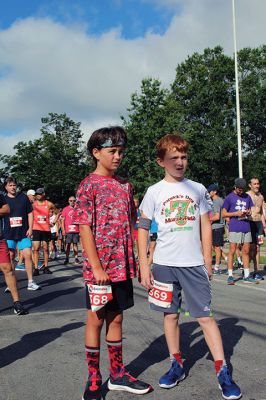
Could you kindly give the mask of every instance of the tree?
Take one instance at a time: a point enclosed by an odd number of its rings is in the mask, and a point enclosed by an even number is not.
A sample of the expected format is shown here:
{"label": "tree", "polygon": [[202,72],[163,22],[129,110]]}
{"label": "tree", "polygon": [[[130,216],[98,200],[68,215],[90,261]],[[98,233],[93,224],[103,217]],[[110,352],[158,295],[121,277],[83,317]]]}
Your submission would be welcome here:
{"label": "tree", "polygon": [[205,49],[202,54],[195,53],[183,63],[177,66],[175,79],[173,83],[169,101],[168,118],[172,123],[172,125],[176,125],[175,114],[183,117],[177,121],[184,136],[189,142],[191,147],[188,176],[206,185],[216,181],[223,187],[228,187],[232,182],[236,174],[237,164],[237,145],[235,129],[235,100],[233,83],[234,79],[234,68],[233,59],[223,54],[221,46],[213,49]]}
{"label": "tree", "polygon": [[42,118],[41,137],[33,141],[25,142],[20,142],[14,147],[16,154],[9,156],[5,155],[0,157],[1,161],[6,165],[2,170],[2,174],[9,174],[16,177],[22,190],[26,190],[30,188],[44,187],[47,195],[53,202],[63,205],[69,196],[74,193],[80,180],[86,175],[87,163],[80,127],[80,123],[76,123],[64,114],[49,113],[48,117]]}
{"label": "tree", "polygon": [[[208,185],[213,182],[217,182],[224,192],[231,190],[235,179],[238,175],[238,157],[236,119],[234,58],[224,55],[222,47],[218,46],[212,49],[205,49],[202,54],[195,53],[176,67],[176,75],[170,90],[162,89],[159,81],[151,78],[142,81],[140,94],[136,93],[132,95],[128,119],[123,118],[124,124],[129,136],[129,148],[123,170],[128,172],[138,194],[142,196],[147,187],[161,178],[161,172],[155,162],[155,144],[160,137],[169,132],[180,132],[190,144],[189,169],[187,174],[190,178]],[[244,171],[246,179],[255,174],[264,179],[265,173],[266,136],[265,132],[266,126],[266,68],[266,45],[256,49],[242,49],[238,55],[240,72],[239,76],[241,117],[242,130]]]}
{"label": "tree", "polygon": [[162,173],[157,165],[155,161],[155,144],[164,132],[164,125],[165,119],[164,110],[166,98],[168,93],[166,89],[161,88],[161,83],[158,79],[147,78],[142,81],[140,94],[134,93],[131,98],[131,107],[128,109],[129,113],[127,118],[121,117],[128,136],[128,143],[124,161],[120,170],[123,175],[129,175],[130,179],[133,184],[136,196],[142,196],[147,187],[158,180]]}
{"label": "tree", "polygon": [[249,179],[253,176],[261,177],[262,189],[266,194],[266,165],[265,161],[266,151],[266,45],[254,49],[248,48],[241,50],[238,55],[239,65],[239,74],[241,83],[240,92],[241,127],[245,153],[244,154],[244,175]]}

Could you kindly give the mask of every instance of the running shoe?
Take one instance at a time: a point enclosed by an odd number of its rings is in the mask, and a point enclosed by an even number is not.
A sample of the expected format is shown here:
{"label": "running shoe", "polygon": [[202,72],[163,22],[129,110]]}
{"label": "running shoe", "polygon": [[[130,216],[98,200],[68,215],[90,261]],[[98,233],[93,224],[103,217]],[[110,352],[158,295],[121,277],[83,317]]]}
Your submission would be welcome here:
{"label": "running shoe", "polygon": [[16,271],[25,271],[26,270],[25,265],[26,264],[17,264],[15,268]]}
{"label": "running shoe", "polygon": [[69,260],[70,259],[66,258],[63,264],[64,265],[65,265],[69,264]]}
{"label": "running shoe", "polygon": [[173,387],[177,385],[178,382],[183,380],[184,378],[185,380],[185,373],[183,367],[174,359],[172,362],[171,368],[161,377],[159,381],[159,385],[160,387],[168,389]]}
{"label": "running shoe", "polygon": [[7,286],[4,291],[4,293],[11,293],[11,292],[8,286]]}
{"label": "running shoe", "polygon": [[36,268],[34,268],[33,272],[33,276],[39,276],[39,270]]}
{"label": "running shoe", "polygon": [[16,303],[15,301],[13,305],[14,311],[14,313],[17,315],[27,315],[28,313],[28,311],[24,309],[23,305],[19,302],[21,301],[16,301]]}
{"label": "running shoe", "polygon": [[251,276],[247,276],[249,277],[244,278],[246,277],[243,278],[243,283],[248,284],[258,284],[259,282],[259,281],[255,279]]}
{"label": "running shoe", "polygon": [[233,380],[229,372],[227,365],[224,365],[221,369],[217,377],[219,383],[219,387],[222,391],[222,397],[227,400],[240,399],[241,395],[242,397],[241,391],[239,387]]}
{"label": "running shoe", "polygon": [[260,273],[256,272],[257,273],[253,273],[252,277],[254,277],[252,278],[258,281],[263,280],[264,280],[264,278]]}
{"label": "running shoe", "polygon": [[235,282],[233,276],[228,276],[227,283],[229,285],[235,285]]}
{"label": "running shoe", "polygon": [[77,256],[75,259],[74,265],[79,266],[82,264],[82,263]]}
{"label": "running shoe", "polygon": [[43,272],[43,274],[52,274],[53,273],[48,267],[44,267]]}
{"label": "running shoe", "polygon": [[213,275],[221,275],[221,270],[219,269],[214,269],[213,271]]}
{"label": "running shoe", "polygon": [[93,398],[92,396],[99,392],[102,384],[102,378],[100,372],[97,372],[89,376],[82,399],[83,400],[90,400]]}
{"label": "running shoe", "polygon": [[35,291],[42,288],[33,281],[31,282],[29,282],[28,285],[27,289],[33,291]]}
{"label": "running shoe", "polygon": [[123,368],[118,376],[114,377],[113,378],[110,374],[110,377],[108,381],[108,389],[110,390],[125,391],[130,393],[139,394],[143,394],[147,393],[152,390],[152,387],[148,384],[133,377],[128,373],[126,372],[124,368]]}

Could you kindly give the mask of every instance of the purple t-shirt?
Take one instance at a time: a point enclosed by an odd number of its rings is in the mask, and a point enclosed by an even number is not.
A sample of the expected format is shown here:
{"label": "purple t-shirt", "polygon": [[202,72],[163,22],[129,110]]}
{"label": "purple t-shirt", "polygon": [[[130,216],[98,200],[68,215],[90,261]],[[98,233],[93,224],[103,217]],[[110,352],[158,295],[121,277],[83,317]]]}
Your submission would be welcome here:
{"label": "purple t-shirt", "polygon": [[[253,202],[251,198],[248,194],[244,193],[243,194],[242,196],[239,196],[233,192],[231,192],[225,199],[222,208],[224,208],[229,212],[243,211],[249,209],[253,206]],[[229,232],[240,232],[245,233],[250,232],[250,223],[248,219],[241,219],[238,217],[230,217],[229,230]]]}

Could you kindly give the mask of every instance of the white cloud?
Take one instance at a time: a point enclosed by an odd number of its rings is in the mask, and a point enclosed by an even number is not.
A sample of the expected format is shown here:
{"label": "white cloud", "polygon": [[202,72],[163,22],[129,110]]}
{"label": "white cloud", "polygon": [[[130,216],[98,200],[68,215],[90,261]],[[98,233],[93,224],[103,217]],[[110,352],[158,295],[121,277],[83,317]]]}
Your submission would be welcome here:
{"label": "white cloud", "polygon": [[[131,93],[139,89],[141,80],[145,77],[150,76],[160,79],[164,85],[169,85],[174,78],[176,65],[195,51],[201,51],[205,48],[220,44],[232,56],[233,50],[231,0],[151,0],[158,5],[179,6],[179,11],[173,18],[167,31],[161,36],[148,31],[145,37],[127,41],[121,37],[120,30],[116,28],[100,36],[88,36],[83,28],[65,26],[48,19],[27,19],[19,21],[8,29],[0,32],[0,69],[6,72],[0,77],[0,131],[5,140],[0,153],[9,153],[17,140],[28,140],[39,135],[40,118],[50,112],[65,112],[76,121],[82,122],[82,126],[94,129],[105,124],[120,122],[119,116],[126,113],[126,109],[129,105]],[[238,47],[255,46],[265,43],[266,33],[264,18],[266,11],[266,2],[262,0],[236,0],[237,32]],[[20,132],[10,137],[4,134],[13,130]]]}

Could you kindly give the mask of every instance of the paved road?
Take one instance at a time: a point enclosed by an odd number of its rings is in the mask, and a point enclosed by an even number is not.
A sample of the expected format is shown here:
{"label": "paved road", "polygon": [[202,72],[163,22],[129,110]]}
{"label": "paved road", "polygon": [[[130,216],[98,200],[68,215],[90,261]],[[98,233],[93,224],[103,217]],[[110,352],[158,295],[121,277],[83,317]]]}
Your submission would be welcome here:
{"label": "paved road", "polygon": [[[0,400],[80,400],[86,379],[86,366],[84,360],[83,339],[85,315],[84,309],[83,286],[80,267],[62,266],[62,262],[52,263],[53,276],[42,275],[37,279],[42,285],[42,290],[37,292],[27,292],[24,272],[17,273],[21,295],[30,312],[29,316],[16,316],[12,314],[9,295],[3,294],[4,285],[2,275],[0,280]],[[135,307],[125,313],[124,326],[124,334],[125,362],[129,371],[152,384],[155,390],[143,397],[148,400],[193,400],[220,399],[221,395],[216,382],[213,365],[201,332],[196,322],[188,317],[181,316],[182,344],[183,354],[186,358],[185,367],[188,376],[178,387],[166,391],[157,386],[159,376],[168,369],[168,356],[162,331],[162,316],[150,311],[147,304],[145,291],[136,284],[135,293]],[[266,318],[265,311],[266,289],[266,280],[258,285],[247,286],[239,281],[235,287],[226,286],[226,275],[221,275],[213,280],[213,291],[215,315],[220,326],[224,342],[227,359],[232,362],[234,379],[240,384],[246,400],[266,400],[265,365],[265,335]],[[101,399],[112,400],[122,400],[133,399],[137,397],[131,394],[107,391],[104,384]],[[103,349],[101,361],[103,378],[108,378],[108,364],[103,336]]]}

